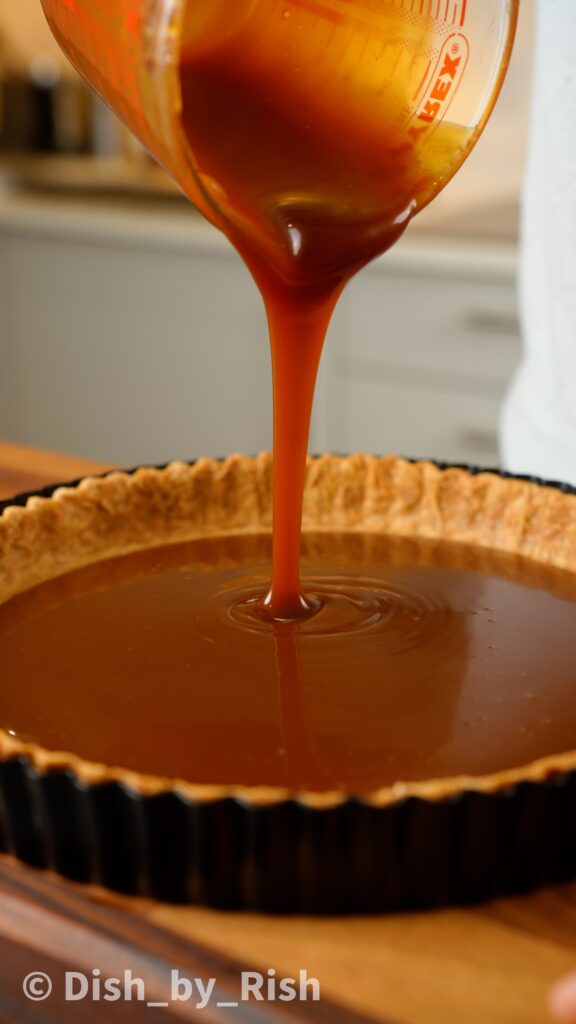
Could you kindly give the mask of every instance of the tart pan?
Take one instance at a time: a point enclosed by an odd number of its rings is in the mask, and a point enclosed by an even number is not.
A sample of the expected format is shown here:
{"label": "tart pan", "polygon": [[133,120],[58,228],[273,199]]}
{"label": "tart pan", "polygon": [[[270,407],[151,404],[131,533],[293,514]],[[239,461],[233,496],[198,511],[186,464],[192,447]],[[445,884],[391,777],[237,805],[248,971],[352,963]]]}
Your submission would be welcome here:
{"label": "tart pan", "polygon": [[[71,879],[163,901],[197,903],[224,909],[312,913],[383,912],[466,904],[576,878],[576,751],[493,776],[397,785],[364,798],[273,790],[200,787],[86,763],[78,758],[25,745],[0,731],[0,849],[31,865],[54,870]],[[214,532],[270,528],[271,459],[267,455],[131,470],[44,489],[0,504],[1,600],[44,579],[103,557],[166,541],[185,539],[208,529]],[[576,571],[576,491],[567,486],[490,471],[389,458],[324,456],[309,462],[303,529],[333,528],[446,538],[504,550]],[[60,525],[72,541],[69,558],[58,543]]]}

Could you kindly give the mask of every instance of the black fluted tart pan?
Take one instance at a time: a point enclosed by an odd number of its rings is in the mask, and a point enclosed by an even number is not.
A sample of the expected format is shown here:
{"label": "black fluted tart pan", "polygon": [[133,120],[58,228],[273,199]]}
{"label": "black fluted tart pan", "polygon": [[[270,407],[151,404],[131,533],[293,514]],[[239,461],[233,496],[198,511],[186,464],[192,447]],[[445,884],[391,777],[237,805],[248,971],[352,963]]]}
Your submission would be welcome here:
{"label": "black fluted tart pan", "polygon": [[[0,849],[37,868],[50,868],[75,881],[99,884],[116,891],[162,900],[277,913],[370,913],[471,903],[576,878],[576,751],[493,776],[400,784],[364,797],[216,786],[204,787],[85,762],[72,754],[48,751],[0,732]],[[0,505],[0,603],[56,575],[123,553],[198,536],[209,522],[211,531],[271,530],[271,457],[212,459],[107,474],[17,497]],[[394,535],[441,538],[510,552],[576,573],[576,492],[567,486],[466,467],[365,456],[323,456],[309,461],[303,527],[359,531],[369,508],[370,529]]]}

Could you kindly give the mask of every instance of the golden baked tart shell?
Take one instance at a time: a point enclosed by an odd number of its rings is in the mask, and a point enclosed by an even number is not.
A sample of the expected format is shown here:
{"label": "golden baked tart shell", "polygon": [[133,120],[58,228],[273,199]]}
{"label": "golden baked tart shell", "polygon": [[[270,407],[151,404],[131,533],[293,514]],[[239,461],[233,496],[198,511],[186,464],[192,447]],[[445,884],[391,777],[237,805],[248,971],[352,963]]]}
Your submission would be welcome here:
{"label": "golden baked tart shell", "polygon": [[[576,877],[576,751],[499,774],[400,784],[355,799],[341,793],[295,793],[278,789],[201,786],[86,762],[68,752],[49,751],[20,741],[0,730],[0,848],[34,865],[52,868],[69,877],[155,898],[278,912],[359,912],[464,903]],[[0,504],[0,603],[42,582],[100,560],[152,547],[199,538],[271,531],[272,461],[267,453],[253,458],[237,456],[110,473]],[[570,488],[488,472],[385,457],[358,456],[310,458],[308,465],[303,520],[304,531],[370,533],[453,541],[530,558],[542,564],[576,572],[576,496]]]}

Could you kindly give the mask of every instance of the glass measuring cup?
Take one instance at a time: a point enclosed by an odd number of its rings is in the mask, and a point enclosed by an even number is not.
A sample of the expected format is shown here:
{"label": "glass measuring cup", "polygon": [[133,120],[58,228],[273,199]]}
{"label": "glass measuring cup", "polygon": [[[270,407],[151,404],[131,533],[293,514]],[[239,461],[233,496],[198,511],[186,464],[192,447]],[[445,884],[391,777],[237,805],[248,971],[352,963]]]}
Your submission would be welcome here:
{"label": "glass measuring cup", "polygon": [[[392,122],[402,125],[406,145],[426,155],[430,181],[409,215],[426,205],[456,171],[482,132],[499,92],[510,54],[519,0],[233,0],[127,0],[41,0],[52,31],[75,66],[176,181],[206,217],[230,233],[254,213],[231,201],[226,189],[201,165],[189,133],[183,131],[181,113],[187,98],[183,93],[182,54],[206,54],[237,39],[255,62],[274,67],[279,89],[292,89],[301,115],[320,96],[335,109],[346,109],[350,125],[369,112],[372,131],[384,131]],[[301,185],[287,174],[276,183],[272,206],[280,209]],[[341,193],[329,197],[333,205],[354,204],[353,183],[346,180]],[[235,95],[231,90],[227,109],[233,125]],[[190,98],[189,119],[194,120],[194,100]],[[268,222],[268,241],[274,244]]]}

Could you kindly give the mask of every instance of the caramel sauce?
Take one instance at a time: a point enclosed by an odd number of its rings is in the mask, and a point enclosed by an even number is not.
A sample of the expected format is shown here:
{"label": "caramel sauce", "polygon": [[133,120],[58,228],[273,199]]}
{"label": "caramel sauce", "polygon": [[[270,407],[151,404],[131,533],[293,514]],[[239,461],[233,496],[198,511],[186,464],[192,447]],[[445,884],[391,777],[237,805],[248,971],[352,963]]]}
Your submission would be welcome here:
{"label": "caramel sauce", "polygon": [[[458,168],[473,143],[472,132],[448,122],[434,123],[413,118],[414,99],[430,66],[433,28],[430,18],[405,15],[388,4],[358,5],[339,0],[319,3],[302,0],[240,0],[235,4],[189,5],[181,60],[182,126],[204,192],[205,206],[239,251],[263,294],[270,326],[274,387],[274,539],[272,584],[264,605],[275,619],[294,619],[311,611],[299,579],[300,530],[305,461],[316,376],[329,321],[343,287],[357,270],[387,249],[401,236],[412,216],[434,196]],[[440,67],[439,90],[448,97],[465,56],[462,52]]]}
{"label": "caramel sauce", "polygon": [[459,545],[348,534],[304,534],[302,568],[306,592],[325,601],[320,613],[294,624],[247,621],[238,599],[261,593],[270,573],[270,537],[238,536],[171,546],[101,563],[41,585],[0,607],[0,726],[52,750],[72,751],[92,761],[205,784],[258,785],[363,793],[394,782],[491,773],[576,748],[576,581],[572,575],[514,558]]}
{"label": "caramel sauce", "polygon": [[[110,561],[46,583],[0,607],[0,728],[52,750],[70,751],[93,761],[196,783],[269,786],[362,793],[394,782],[496,771],[576,747],[576,707],[573,696],[576,643],[576,585],[572,577],[467,548],[354,535],[305,535],[301,559],[301,516],[306,452],[316,375],[331,314],[346,283],[366,263],[389,248],[461,165],[477,135],[446,117],[466,62],[466,38],[449,27],[440,56],[433,53],[433,21],[390,0],[351,3],[347,0],[215,0],[210,4],[189,3],[185,17],[176,121],[195,172],[189,195],[234,243],[263,294],[269,319],[274,383],[274,536],[209,539]],[[191,179],[190,168],[169,166],[182,185]]]}

